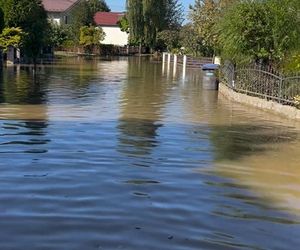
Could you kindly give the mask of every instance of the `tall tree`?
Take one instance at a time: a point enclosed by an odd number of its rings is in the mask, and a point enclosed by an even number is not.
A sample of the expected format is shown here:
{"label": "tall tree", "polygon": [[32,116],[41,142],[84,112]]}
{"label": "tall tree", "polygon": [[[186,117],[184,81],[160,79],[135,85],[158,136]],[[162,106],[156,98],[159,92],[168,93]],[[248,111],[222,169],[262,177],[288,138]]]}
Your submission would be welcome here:
{"label": "tall tree", "polygon": [[219,23],[222,16],[226,9],[227,9],[234,4],[240,0],[218,0],[220,1],[212,0],[196,0],[194,5],[190,6],[190,10],[189,17],[192,22],[194,30],[201,39],[203,44],[203,45],[207,47],[207,51],[213,51],[217,48],[218,44],[218,30],[216,26]]}
{"label": "tall tree", "polygon": [[127,0],[127,16],[129,24],[130,30],[130,37],[131,41],[140,43],[150,47],[150,48],[154,48],[157,42],[157,36],[159,32],[175,26],[180,26],[182,22],[182,10],[181,6],[177,0]]}
{"label": "tall tree", "polygon": [[86,26],[95,25],[94,21],[94,17],[95,13],[99,11],[108,12],[110,11],[110,9],[106,3],[105,0],[85,0],[87,1],[82,1],[72,10],[71,21],[71,27],[70,29],[72,38],[78,45],[80,38],[80,28],[84,26]]}
{"label": "tall tree", "polygon": [[300,43],[300,34],[299,1],[289,0],[269,0],[265,1],[244,1],[231,8],[225,15],[220,24],[220,43],[222,47],[223,56],[231,58],[237,61],[241,61],[241,59],[252,60],[258,60],[265,63],[271,63],[275,66],[281,62],[288,56],[289,52],[296,50],[299,55]]}
{"label": "tall tree", "polygon": [[127,15],[130,31],[130,39],[131,43],[135,43],[142,44],[144,39],[144,23],[143,6],[143,2],[140,0],[127,0]]}
{"label": "tall tree", "polygon": [[19,27],[27,34],[24,41],[23,46],[26,55],[35,62],[37,58],[40,54],[41,50],[44,45],[46,35],[49,27],[48,24],[46,11],[44,9],[41,0],[2,0],[1,5],[4,11],[4,19],[6,27]]}

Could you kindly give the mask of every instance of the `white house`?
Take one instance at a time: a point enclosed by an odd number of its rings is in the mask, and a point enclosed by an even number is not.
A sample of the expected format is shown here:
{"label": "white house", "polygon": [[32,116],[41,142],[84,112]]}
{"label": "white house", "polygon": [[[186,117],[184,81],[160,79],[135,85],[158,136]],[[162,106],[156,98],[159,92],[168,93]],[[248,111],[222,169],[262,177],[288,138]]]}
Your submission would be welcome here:
{"label": "white house", "polygon": [[49,19],[53,22],[58,24],[59,25],[64,24],[68,24],[70,19],[70,15],[72,10],[78,3],[82,1],[83,0],[42,0],[42,3],[47,13]]}
{"label": "white house", "polygon": [[124,15],[124,13],[118,12],[97,12],[94,17],[94,20],[97,26],[102,28],[106,35],[104,41],[102,41],[102,44],[107,44],[118,46],[124,46],[128,44],[128,39],[129,35],[125,32],[121,31],[120,27],[118,26],[118,22]]}

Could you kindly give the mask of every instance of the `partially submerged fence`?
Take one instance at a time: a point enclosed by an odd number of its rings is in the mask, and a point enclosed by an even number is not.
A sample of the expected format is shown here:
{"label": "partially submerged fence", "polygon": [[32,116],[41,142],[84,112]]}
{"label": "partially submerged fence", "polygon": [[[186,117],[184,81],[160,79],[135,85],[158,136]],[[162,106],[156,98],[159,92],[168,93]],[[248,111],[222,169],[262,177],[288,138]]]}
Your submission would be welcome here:
{"label": "partially submerged fence", "polygon": [[233,64],[227,61],[221,68],[221,78],[224,83],[235,91],[249,95],[271,100],[278,102],[282,104],[290,105],[299,107],[300,103],[300,74],[288,76],[283,75],[269,68],[264,68],[258,65],[254,65],[247,67],[235,68]]}
{"label": "partially submerged fence", "polygon": [[182,75],[183,79],[185,79],[186,73],[186,68],[195,68],[200,69],[204,64],[211,63],[213,62],[213,58],[204,57],[200,58],[197,58],[185,55],[178,55],[164,52],[162,55],[162,68],[164,73],[165,71],[165,64],[166,66],[167,74],[169,74],[171,69],[171,65],[173,65],[173,76],[175,76],[177,71],[177,67],[180,66],[182,67]]}

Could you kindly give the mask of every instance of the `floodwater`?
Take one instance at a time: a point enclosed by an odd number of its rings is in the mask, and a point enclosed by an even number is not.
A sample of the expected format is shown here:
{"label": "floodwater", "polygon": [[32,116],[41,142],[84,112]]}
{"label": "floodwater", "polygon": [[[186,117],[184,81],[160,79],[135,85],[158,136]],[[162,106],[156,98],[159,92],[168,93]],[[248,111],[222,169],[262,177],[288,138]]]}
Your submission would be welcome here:
{"label": "floodwater", "polygon": [[208,249],[296,249],[300,246],[300,129],[298,124],[276,116],[228,101],[216,92],[201,90],[201,73],[197,70],[188,70],[184,80],[180,69],[174,74],[157,62],[144,58],[124,58],[111,60],[64,59],[52,65],[38,67],[36,77],[28,66],[4,68],[0,76],[0,249],[88,249],[141,249],[145,250]]}

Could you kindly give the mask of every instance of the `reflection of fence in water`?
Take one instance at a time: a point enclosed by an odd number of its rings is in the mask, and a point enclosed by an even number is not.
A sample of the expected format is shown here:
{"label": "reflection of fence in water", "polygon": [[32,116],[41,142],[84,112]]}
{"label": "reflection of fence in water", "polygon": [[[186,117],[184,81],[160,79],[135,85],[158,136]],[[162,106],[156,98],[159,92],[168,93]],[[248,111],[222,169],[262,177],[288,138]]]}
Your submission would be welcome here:
{"label": "reflection of fence in water", "polygon": [[255,65],[247,68],[235,68],[233,64],[227,61],[223,66],[221,72],[221,77],[224,83],[228,85],[231,88],[238,92],[244,93],[249,95],[276,101],[283,104],[293,105],[295,106],[299,105],[296,99],[296,97],[300,95],[300,75],[289,76],[289,77],[282,75],[274,70]]}

